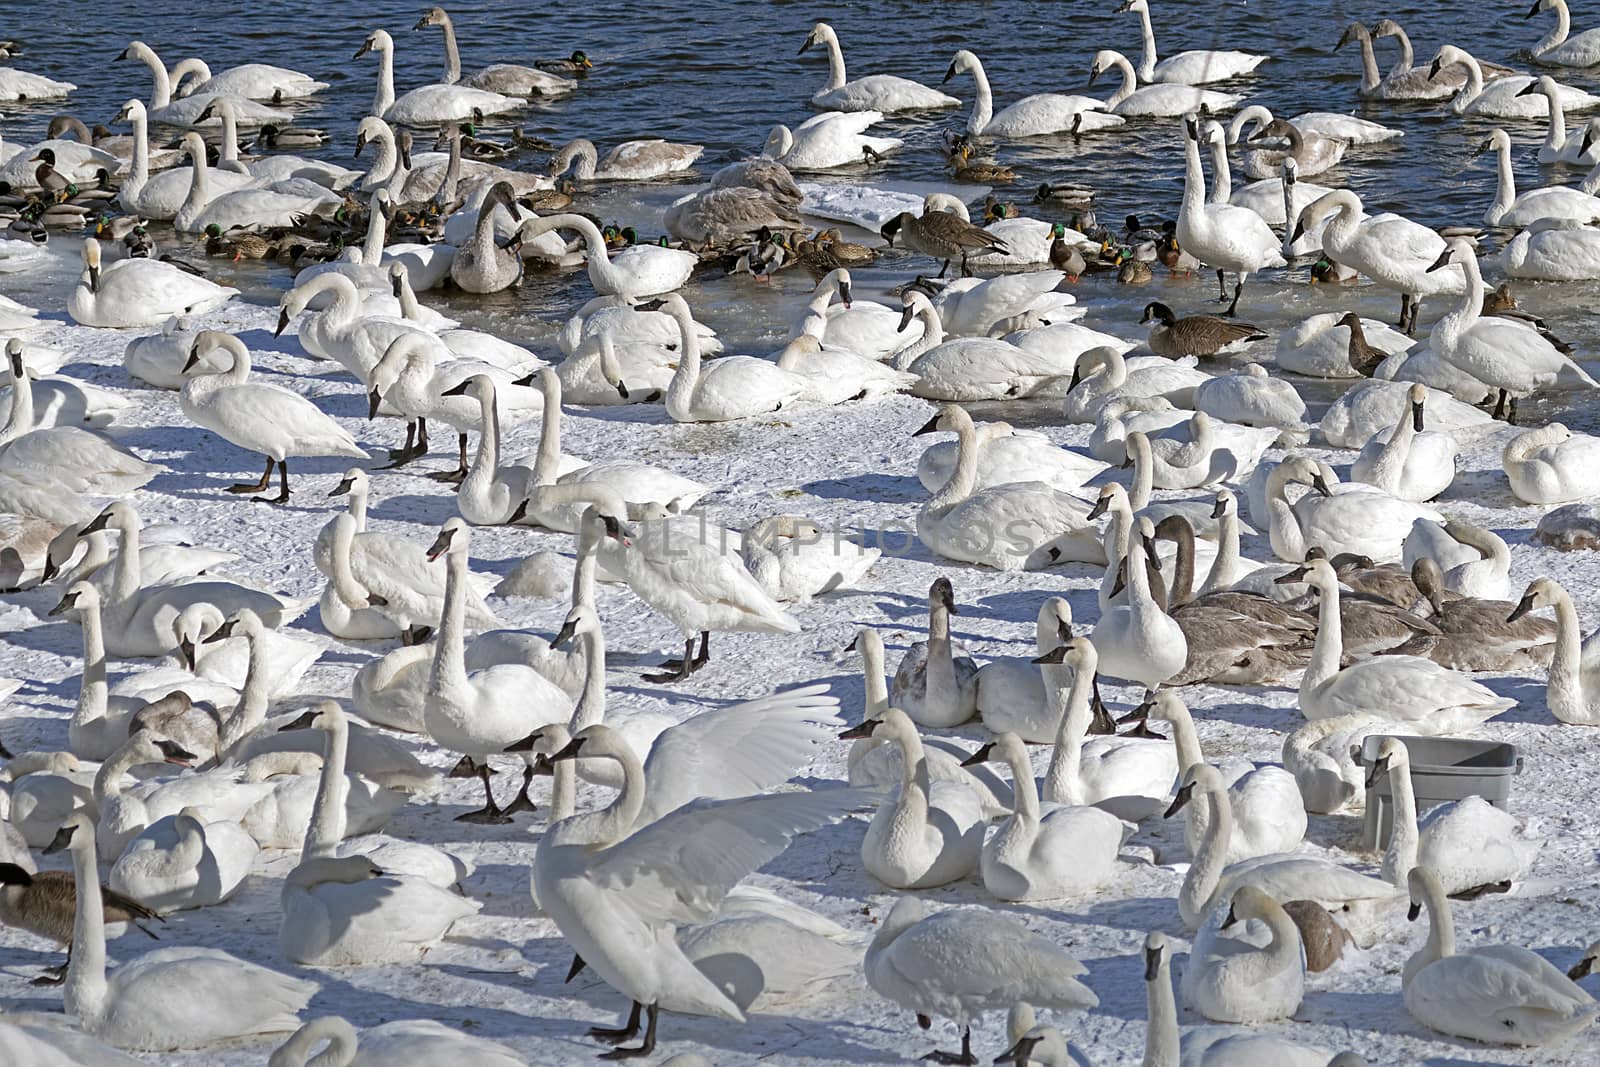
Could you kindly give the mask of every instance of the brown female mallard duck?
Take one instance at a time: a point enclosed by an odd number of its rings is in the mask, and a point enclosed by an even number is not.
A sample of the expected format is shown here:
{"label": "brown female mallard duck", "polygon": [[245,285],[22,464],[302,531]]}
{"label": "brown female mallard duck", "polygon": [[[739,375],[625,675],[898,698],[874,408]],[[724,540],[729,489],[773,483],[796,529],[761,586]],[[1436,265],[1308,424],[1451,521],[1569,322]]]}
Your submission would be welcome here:
{"label": "brown female mallard duck", "polygon": [[973,150],[971,144],[963,143],[958,145],[951,150],[947,164],[953,171],[957,181],[980,184],[1008,183],[1016,180],[1017,176],[1013,168],[990,161],[972,159]]}
{"label": "brown female mallard duck", "polygon": [[851,267],[869,265],[877,260],[877,252],[868,246],[844,240],[839,228],[830,228],[820,232],[815,239],[819,244],[825,245],[842,266]]}
{"label": "brown female mallard duck", "polygon": [[241,227],[235,227],[223,232],[217,224],[212,224],[205,229],[207,255],[228,258],[235,262],[247,259],[256,260],[277,256],[277,244],[257,232]]}

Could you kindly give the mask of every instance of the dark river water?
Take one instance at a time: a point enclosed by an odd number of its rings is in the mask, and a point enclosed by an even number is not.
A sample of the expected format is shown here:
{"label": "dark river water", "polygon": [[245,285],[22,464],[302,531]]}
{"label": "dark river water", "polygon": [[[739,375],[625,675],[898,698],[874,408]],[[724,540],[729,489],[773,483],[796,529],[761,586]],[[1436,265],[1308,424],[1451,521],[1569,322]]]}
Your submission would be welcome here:
{"label": "dark river water", "polygon": [[[818,50],[795,55],[813,20],[826,18],[840,35],[851,76],[887,71],[937,85],[957,48],[972,48],[984,62],[999,108],[1029,92],[1111,92],[1115,84],[1086,89],[1089,63],[1099,48],[1115,48],[1138,60],[1139,20],[1106,2],[751,3],[721,0],[659,5],[594,1],[560,6],[452,4],[465,69],[587,50],[596,67],[575,94],[517,115],[520,125],[557,143],[583,135],[602,145],[649,134],[706,145],[699,169],[676,184],[599,186],[579,206],[659,233],[659,211],[711,168],[759,150],[770,126],[807,118],[809,95],[825,83],[828,64]],[[1351,149],[1342,165],[1314,180],[1356,189],[1370,209],[1392,209],[1433,225],[1478,223],[1495,185],[1492,157],[1468,160],[1493,123],[1460,119],[1439,103],[1365,103],[1358,94],[1359,51],[1332,49],[1348,21],[1393,17],[1408,29],[1424,67],[1441,43],[1454,43],[1483,58],[1522,68],[1550,17],[1523,20],[1523,4],[1326,5],[1307,2],[1157,3],[1154,24],[1163,55],[1194,47],[1236,47],[1272,55],[1255,76],[1229,85],[1285,116],[1309,110],[1349,111],[1405,130],[1403,140]],[[351,57],[370,28],[386,27],[395,37],[398,91],[438,77],[444,58],[438,29],[413,30],[421,3],[223,3],[66,6],[7,28],[29,46],[19,66],[80,84],[67,106],[90,123],[108,121],[129,97],[149,97],[150,77],[141,63],[111,62],[131,38],[145,40],[171,65],[190,54],[204,57],[215,70],[253,60],[293,66],[333,83],[299,119],[335,135],[325,155],[348,165],[356,123],[372,103],[378,63]],[[1023,201],[1041,180],[1074,180],[1095,187],[1103,222],[1134,212],[1171,216],[1177,210],[1182,166],[1175,120],[1137,120],[1108,133],[1003,144],[998,157],[1018,169],[1019,181],[1001,192]],[[745,279],[700,281],[688,292],[697,312],[753,351],[780,334],[809,278],[791,271],[763,288]],[[583,275],[537,275],[518,290],[482,298],[429,294],[457,316],[538,342],[556,319],[591,295]],[[1396,303],[1387,292],[1313,291],[1301,269],[1269,274],[1249,290],[1240,311],[1269,330],[1337,306],[1392,320]],[[1216,291],[1208,283],[1167,280],[1132,290],[1101,276],[1080,286],[1095,326],[1132,336],[1144,301],[1163,298],[1181,310],[1202,308]],[[890,119],[878,129],[908,141],[906,151],[858,178],[882,185],[941,180],[941,136],[966,122],[962,111]],[[1584,350],[1600,331],[1592,285],[1525,286],[1521,298]],[[1543,135],[1543,122],[1511,122],[1519,186],[1579,179],[1580,171],[1538,165],[1532,148]],[[17,142],[41,136],[55,105],[9,110],[0,131]],[[288,279],[285,269],[251,263],[235,281],[263,300]],[[900,259],[857,277],[858,291],[896,284],[924,264]],[[1600,9],[1578,3],[1572,16],[1577,31],[1600,23]],[[1592,90],[1600,84],[1592,72],[1561,71],[1562,80]],[[540,169],[546,158],[530,151],[507,165]],[[1386,70],[1397,54],[1392,41],[1380,41],[1379,64]],[[970,104],[973,83],[963,76],[948,88]],[[24,292],[46,283],[8,280]]]}

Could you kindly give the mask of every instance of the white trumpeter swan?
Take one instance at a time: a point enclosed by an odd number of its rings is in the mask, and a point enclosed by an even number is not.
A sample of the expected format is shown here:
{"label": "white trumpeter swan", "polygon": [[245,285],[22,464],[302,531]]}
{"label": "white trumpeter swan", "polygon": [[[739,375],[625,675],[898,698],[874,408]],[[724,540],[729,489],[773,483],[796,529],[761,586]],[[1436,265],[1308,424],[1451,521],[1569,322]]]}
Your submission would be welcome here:
{"label": "white trumpeter swan", "polygon": [[332,455],[368,458],[366,453],[345,429],[300,394],[279,386],[250,380],[251,362],[249,353],[241,339],[220,331],[204,331],[195,340],[184,372],[188,374],[206,354],[221,349],[231,357],[229,368],[223,372],[191,375],[181,391],[181,406],[186,417],[237,446],[268,457],[261,482],[227,487],[233,493],[260,493],[267,488],[275,464],[280,472],[281,492],[276,498],[259,498],[271,503],[287,503],[289,496],[287,458]]}
{"label": "white trumpeter swan", "polygon": [[1103,101],[1088,96],[1048,93],[1034,94],[1020,99],[997,114],[993,110],[992,91],[985,71],[978,57],[970,51],[964,49],[957,52],[943,80],[947,83],[962,71],[971,74],[975,83],[976,98],[966,128],[968,135],[995,138],[1022,138],[1084,132],[1121,126],[1127,120],[1107,112]]}
{"label": "white trumpeter swan", "polygon": [[960,437],[956,470],[944,487],[926,502],[917,517],[918,538],[943,557],[1009,570],[1038,569],[1066,561],[1103,562],[1104,552],[1083,501],[1039,482],[1020,482],[975,489],[978,458],[976,432],[964,408],[946,403],[917,434],[954,430]]}
{"label": "white trumpeter swan", "polygon": [[861,844],[862,865],[877,881],[896,889],[932,888],[964,878],[978,867],[986,823],[976,786],[955,779],[931,779],[917,727],[904,712],[892,707],[839,734],[841,739],[883,739],[899,746],[903,774],[898,792],[881,800]]}
{"label": "white trumpeter swan", "polygon": [[[649,1017],[641,1047],[619,1051],[646,1054],[654,1049],[657,1019],[661,1008],[743,1022],[745,1014],[686,958],[672,936],[679,925],[711,919],[733,885],[780,853],[795,836],[834,821],[863,799],[858,790],[743,796],[684,805],[643,827],[636,825],[649,787],[642,765],[623,740],[603,724],[586,728],[549,759],[609,758],[623,767],[622,793],[602,810],[566,818],[548,829],[533,860],[533,882],[540,905],[585,964],[633,1003],[627,1025],[614,1031],[596,1028],[590,1034],[615,1044],[637,1035],[642,1014]],[[804,690],[771,699],[809,701],[818,694]],[[773,775],[761,774],[750,782],[758,790],[774,783]],[[775,762],[791,768],[800,754],[790,751]],[[775,761],[770,756],[762,762],[769,772]]]}
{"label": "white trumpeter swan", "polygon": [[1550,185],[1518,192],[1511,164],[1511,139],[1505,131],[1497,128],[1474,150],[1473,157],[1494,151],[1497,164],[1497,183],[1495,196],[1483,218],[1488,226],[1522,227],[1547,218],[1566,218],[1587,222],[1600,215],[1600,198],[1578,189],[1563,185]]}
{"label": "white trumpeter swan", "polygon": [[1361,943],[1384,908],[1399,901],[1394,887],[1386,882],[1360,874],[1329,860],[1300,853],[1267,854],[1228,866],[1223,853],[1231,834],[1232,814],[1226,783],[1216,768],[1202,762],[1185,770],[1176,799],[1167,813],[1169,817],[1186,805],[1197,791],[1208,793],[1212,804],[1210,824],[1180,888],[1178,903],[1180,915],[1187,928],[1200,929],[1242,886],[1253,885],[1275,899],[1309,899],[1339,914]]}
{"label": "white trumpeter swan", "polygon": [[1448,433],[1424,430],[1427,389],[1422,384],[1413,384],[1408,392],[1409,410],[1389,433],[1376,435],[1362,449],[1351,468],[1351,479],[1372,485],[1400,499],[1420,502],[1434,499],[1448,489],[1455,477],[1459,446]]}
{"label": "white trumpeter swan", "polygon": [[600,160],[594,142],[579,137],[557,151],[549,163],[548,172],[552,177],[560,177],[571,167],[575,177],[582,180],[623,181],[648,181],[689,169],[704,151],[704,146],[669,142],[658,138],[625,141],[616,145]]}
{"label": "white trumpeter swan", "polygon": [[587,255],[587,272],[595,291],[604,296],[615,295],[634,300],[675,292],[687,282],[699,261],[693,252],[650,245],[632,245],[612,256],[599,229],[588,217],[574,214],[557,214],[523,220],[514,238],[526,242],[542,234],[560,229],[576,230],[583,239]]}
{"label": "white trumpeter swan", "polygon": [[1586,642],[1583,637],[1580,618],[1571,597],[1561,585],[1551,578],[1541,577],[1531,582],[1511,616],[1512,621],[1531,611],[1547,607],[1555,609],[1557,630],[1555,655],[1548,670],[1546,704],[1557,721],[1578,725],[1600,725],[1600,644],[1592,635]]}
{"label": "white trumpeter swan", "polygon": [[393,39],[385,30],[371,31],[355,55],[356,59],[372,50],[379,56],[378,86],[371,110],[372,114],[389,122],[415,126],[426,126],[452,122],[473,121],[478,114],[489,115],[499,114],[521,107],[522,101],[497,93],[463,86],[438,83],[425,84],[396,98],[394,84]]}
{"label": "white trumpeter swan", "polygon": [[889,704],[902,709],[917,723],[934,728],[947,728],[969,721],[976,712],[976,674],[979,668],[964,651],[957,656],[950,635],[950,617],[959,613],[950,580],[942,575],[931,583],[928,596],[929,615],[928,640],[911,645],[898,666],[888,698]]}
{"label": "white trumpeter swan", "polygon": [[508,822],[511,814],[526,804],[527,777],[512,805],[502,810],[495,802],[489,782],[488,758],[540,726],[570,717],[572,698],[530,666],[508,663],[469,673],[464,662],[465,607],[470,529],[459,517],[445,523],[427,555],[431,563],[445,556],[447,569],[443,611],[424,706],[424,726],[431,737],[447,751],[461,752],[475,763],[485,792],[484,808],[458,816],[458,820],[495,823]]}
{"label": "white trumpeter swan", "polygon": [[865,131],[883,119],[883,112],[876,110],[828,111],[812,117],[793,129],[783,125],[773,126],[763,146],[763,155],[778,161],[791,170],[819,171],[861,164],[865,161],[875,161],[899,149],[905,143],[898,138],[867,135]]}
{"label": "white trumpeter swan", "polygon": [[[1543,118],[1546,111],[1544,103],[1521,95],[1522,89],[1538,83],[1532,76],[1524,74],[1509,74],[1485,83],[1482,64],[1468,52],[1451,45],[1443,45],[1439,50],[1429,68],[1430,79],[1448,66],[1459,65],[1466,70],[1466,80],[1451,102],[1451,108],[1456,114],[1511,118]],[[1600,98],[1587,92],[1557,83],[1557,87],[1563,107],[1567,111],[1587,110],[1600,105]]]}
{"label": "white trumpeter swan", "polygon": [[865,967],[868,984],[882,996],[925,1019],[935,1015],[953,1020],[962,1031],[961,1053],[934,1052],[923,1058],[942,1063],[972,1063],[970,1021],[985,1012],[1010,1007],[1018,1001],[1062,1011],[1087,1009],[1099,1005],[1098,997],[1079,980],[1087,968],[1055,944],[1012,919],[984,908],[957,908],[930,914],[917,896],[900,897],[875,934],[866,954]]}
{"label": "white trumpeter swan", "polygon": [[1544,64],[1575,67],[1588,67],[1600,62],[1600,29],[1587,30],[1570,37],[1570,14],[1566,0],[1537,0],[1524,17],[1531,18],[1543,11],[1554,11],[1556,19],[1555,25],[1530,49],[1536,61]]}
{"label": "white trumpeter swan", "polygon": [[17,349],[7,352],[13,386],[10,396],[10,410],[0,430],[0,475],[58,494],[124,495],[148,483],[160,468],[141,459],[98,433],[73,425],[38,425],[34,416],[34,389]]}
{"label": "white trumpeter swan", "polygon": [[1406,960],[1401,989],[1406,1008],[1414,1018],[1436,1031],[1495,1045],[1539,1046],[1564,1040],[1593,1024],[1600,1008],[1592,997],[1541,956],[1520,945],[1490,945],[1457,952],[1450,904],[1436,875],[1426,867],[1415,867],[1409,875],[1410,919],[1415,920],[1426,907],[1430,926],[1426,945]]}
{"label": "white trumpeter swan", "polygon": [[1204,107],[1214,112],[1231,110],[1243,97],[1176,83],[1166,83],[1138,86],[1138,79],[1132,64],[1120,53],[1113,50],[1102,50],[1096,53],[1090,69],[1090,86],[1103,74],[1114,69],[1122,76],[1122,86],[1104,102],[1105,109],[1118,116],[1176,117],[1195,112]]}
{"label": "white trumpeter swan", "polygon": [[1507,442],[1502,453],[1502,465],[1513,493],[1518,499],[1533,504],[1552,504],[1585,499],[1600,493],[1600,439],[1587,434],[1574,433],[1561,423],[1553,422],[1546,426],[1521,432]]}
{"label": "white trumpeter swan", "polygon": [[1154,83],[1171,83],[1195,85],[1217,82],[1252,73],[1268,56],[1233,50],[1191,50],[1180,52],[1158,62],[1148,0],[1126,0],[1115,10],[1119,13],[1134,12],[1140,16],[1143,50],[1138,74],[1141,80]]}
{"label": "white trumpeter swan", "polygon": [[1091,806],[1060,806],[1041,812],[1032,768],[1022,741],[1013,733],[1001,733],[996,741],[980,748],[964,763],[977,764],[1000,756],[1011,768],[1015,801],[1013,812],[984,844],[980,864],[985,889],[1000,900],[1040,900],[1073,896],[1095,889],[1115,876],[1118,867],[1117,852],[1127,833],[1123,821],[1107,811]]}
{"label": "white trumpeter swan", "polygon": [[504,1045],[480,1037],[468,1035],[430,1019],[396,1020],[359,1031],[341,1016],[328,1015],[307,1022],[270,1055],[267,1067],[374,1067],[402,1062],[415,1067],[520,1067],[523,1059]]}
{"label": "white trumpeter swan", "polygon": [[85,269],[67,301],[67,313],[80,325],[99,327],[124,327],[157,326],[174,314],[204,312],[217,308],[239,292],[235,288],[222,286],[161,261],[144,258],[127,258],[102,266],[102,248],[92,236],[82,243]]}
{"label": "white trumpeter swan", "polygon": [[[1196,1012],[1216,1022],[1255,1024],[1293,1016],[1303,997],[1306,962],[1299,932],[1292,918],[1274,898],[1255,885],[1243,884],[1233,892],[1226,915],[1212,917],[1197,935],[1179,988],[1186,1003]],[[1261,945],[1259,931],[1237,924],[1261,922],[1267,941]]]}
{"label": "white trumpeter swan", "polygon": [[1205,182],[1200,158],[1197,126],[1186,114],[1184,122],[1185,177],[1184,194],[1177,222],[1176,236],[1182,247],[1218,272],[1219,288],[1226,297],[1224,271],[1234,271],[1238,278],[1227,314],[1234,313],[1245,282],[1250,274],[1266,267],[1285,265],[1278,239],[1259,215],[1247,209],[1225,204],[1205,203]]}
{"label": "white trumpeter swan", "polygon": [[1419,656],[1387,655],[1359,661],[1341,669],[1342,631],[1339,604],[1340,585],[1332,566],[1324,559],[1316,559],[1278,581],[1304,581],[1319,592],[1319,624],[1311,658],[1300,683],[1299,700],[1301,711],[1310,720],[1361,713],[1370,714],[1404,723],[1417,732],[1431,734],[1445,733],[1474,727],[1515,705],[1515,700],[1501,697],[1481,684]]}
{"label": "white trumpeter swan", "polygon": [[812,105],[830,110],[848,112],[873,110],[883,112],[933,109],[959,106],[960,100],[914,81],[892,75],[876,75],[848,80],[841,48],[836,32],[827,22],[816,22],[798,52],[803,54],[812,47],[820,45],[827,49],[830,69],[828,84],[811,96]]}
{"label": "white trumpeter swan", "polygon": [[202,822],[193,809],[187,809],[153,823],[132,840],[110,870],[110,887],[162,912],[210,906],[225,901],[238,890],[260,850],[258,843],[236,823],[229,821]]}
{"label": "white trumpeter swan", "polygon": [[1070,603],[1062,596],[1049,597],[1041,606],[1036,617],[1034,654],[1021,657],[996,658],[980,668],[976,676],[976,703],[985,725],[994,734],[1013,732],[1025,742],[1039,744],[1052,742],[1058,728],[1059,710],[1051,690],[1059,668],[1035,663],[1035,658],[1046,654],[1073,635],[1073,617]]}
{"label": "white trumpeter swan", "polygon": [[[1320,547],[1332,554],[1347,552],[1367,556],[1376,561],[1392,561],[1402,557],[1404,540],[1419,517],[1443,522],[1443,515],[1426,505],[1406,501],[1364,483],[1336,483],[1332,468],[1301,455],[1291,455],[1274,467],[1265,480],[1264,504],[1273,552],[1284,561],[1294,563],[1305,559],[1309,548]],[[1287,494],[1290,483],[1310,485],[1315,489],[1290,505]]]}
{"label": "white trumpeter swan", "polygon": [[87,1032],[120,1047],[148,1051],[202,1048],[224,1041],[292,1030],[299,1026],[298,1014],[318,989],[315,982],[293,978],[213,949],[182,947],[155,950],[106,973],[105,943],[93,825],[85,815],[75,815],[51,845],[70,848],[76,877],[75,949],[64,986],[64,1003],[68,1012],[76,1015]]}
{"label": "white trumpeter swan", "polygon": [[1138,682],[1151,690],[1182,670],[1187,657],[1187,645],[1182,629],[1152,599],[1145,563],[1148,558],[1155,558],[1154,527],[1148,518],[1141,516],[1138,520],[1137,536],[1131,540],[1127,560],[1129,597],[1125,603],[1115,604],[1103,613],[1092,633],[1100,671],[1112,677]]}
{"label": "white trumpeter swan", "polygon": [[692,314],[681,296],[674,293],[647,308],[659,307],[679,322],[681,348],[678,368],[667,390],[666,407],[669,415],[679,422],[719,422],[771,413],[802,398],[809,391],[805,379],[766,360],[745,356],[726,356],[702,364],[699,343],[693,329]]}
{"label": "white trumpeter swan", "polygon": [[299,70],[261,63],[245,63],[214,73],[202,59],[190,58],[180,64],[194,80],[182,86],[182,95],[206,94],[223,98],[234,97],[278,103],[284,100],[302,99],[330,87],[328,83],[319,81]]}

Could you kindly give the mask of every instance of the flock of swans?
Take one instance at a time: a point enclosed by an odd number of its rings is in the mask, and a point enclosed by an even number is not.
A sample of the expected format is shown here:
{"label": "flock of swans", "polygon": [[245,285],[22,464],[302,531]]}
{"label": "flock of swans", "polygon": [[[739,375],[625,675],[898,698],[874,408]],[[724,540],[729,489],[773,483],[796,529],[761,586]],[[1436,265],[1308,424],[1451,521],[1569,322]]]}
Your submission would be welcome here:
{"label": "flock of swans", "polygon": [[[778,1052],[808,1062],[899,1059],[912,1020],[960,1039],[924,1059],[1048,1065],[1143,1061],[1147,1067],[1360,1067],[1511,1045],[1545,1064],[1594,1044],[1593,836],[1570,805],[1588,796],[1583,727],[1600,726],[1586,552],[1600,547],[1600,439],[1539,414],[1600,388],[1575,350],[1489,278],[1571,284],[1600,279],[1600,178],[1517,189],[1518,139],[1545,165],[1596,166],[1600,99],[1560,79],[1600,61],[1600,29],[1572,35],[1565,0],[1524,73],[1443,43],[1424,66],[1394,20],[1348,26],[1363,72],[1336,110],[1277,117],[1254,97],[1271,56],[1217,48],[1160,56],[1148,0],[1123,0],[1141,51],[1095,50],[1083,73],[1119,81],[1109,97],[1043,92],[1000,107],[977,53],[958,50],[938,87],[887,73],[850,78],[838,33],[819,21],[800,45],[828,56],[811,118],[773,127],[757,154],[723,162],[695,143],[492,138],[534,100],[578,119],[595,64],[585,53],[466,71],[448,12],[350,42],[378,85],[354,132],[299,125],[331,82],[262,62],[220,69],[131,41],[116,58],[149,69],[150,99],[128,99],[108,130],[63,113],[36,144],[2,143],[0,278],[71,268],[39,308],[0,293],[0,630],[0,756],[0,1062],[108,1067],[214,1052],[229,1063],[477,1065],[656,1056],[684,1067]],[[1011,142],[1147,130],[1183,162],[1183,191],[1120,229],[1095,222],[1090,189],[1045,184],[1032,211],[874,185],[914,132],[890,124],[958,107],[968,78],[975,102],[944,134],[959,188],[1006,183]],[[1343,179],[1403,132],[1377,120],[1394,101],[1422,101],[1492,125],[1474,144],[1496,167],[1482,232],[1369,211]],[[1530,772],[1508,810],[1477,796],[1425,806],[1405,738],[1513,738]],[[559,271],[586,300],[541,347],[461,324],[474,299]],[[787,303],[775,350],[736,355],[693,306],[714,292],[752,308]],[[688,183],[655,224],[607,225],[585,203],[619,183]],[[1242,318],[1270,301],[1258,281],[1312,263],[1321,312],[1266,330]],[[286,263],[293,275],[269,309],[206,276],[205,256]],[[25,72],[26,47],[5,42],[0,102],[59,111],[76,86]],[[402,91],[394,58],[441,32],[442,78]],[[396,997],[393,1021],[359,1028],[339,1013],[346,985]],[[1137,324],[1097,313],[1100,285],[1157,285]],[[1353,817],[1379,787],[1393,816],[1378,850],[1356,842]],[[1358,281],[1399,300],[1393,324],[1352,311]],[[621,1009],[623,1024],[578,1034],[563,980],[585,991],[576,1015]],[[505,1003],[536,1017],[534,1030],[474,1020],[475,1005]],[[1374,51],[1390,37],[1403,58],[1385,75]],[[801,1040],[768,1047],[777,1020]]]}

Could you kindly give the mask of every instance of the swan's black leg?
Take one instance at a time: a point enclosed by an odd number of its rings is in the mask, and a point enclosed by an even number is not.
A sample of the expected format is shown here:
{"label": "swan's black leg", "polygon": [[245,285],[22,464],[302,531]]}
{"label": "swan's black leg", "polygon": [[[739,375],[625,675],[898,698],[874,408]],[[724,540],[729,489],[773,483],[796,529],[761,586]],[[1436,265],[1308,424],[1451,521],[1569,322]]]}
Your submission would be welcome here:
{"label": "swan's black leg", "polygon": [[1221,269],[1217,269],[1217,277],[1219,285],[1219,295],[1218,302],[1224,302],[1228,300],[1228,295],[1225,283],[1225,272]]}
{"label": "swan's black leg", "polygon": [[692,637],[686,640],[684,653],[682,659],[665,661],[661,666],[663,672],[644,676],[645,680],[654,683],[665,683],[685,680],[694,670],[694,641]]}
{"label": "swan's black leg", "polygon": [[617,1028],[591,1027],[588,1032],[589,1035],[603,1041],[618,1043],[632,1037],[638,1033],[644,1005],[638,1002],[633,1002],[627,1022],[623,1027]]}
{"label": "swan's black leg", "polygon": [[415,446],[417,430],[415,422],[408,422],[405,443],[402,448],[389,450],[390,463],[381,469],[393,469],[403,465],[420,455],[425,449],[419,451]]}
{"label": "swan's black leg", "polygon": [[534,773],[531,763],[525,768],[520,789],[513,801],[504,808],[502,812],[507,817],[519,812],[533,812],[537,810],[535,803],[531,799],[528,792]]}
{"label": "swan's black leg", "polygon": [[709,631],[702,631],[699,651],[694,658],[690,668],[691,672],[704,666],[709,660]]}
{"label": "swan's black leg", "polygon": [[1225,316],[1231,317],[1236,314],[1237,305],[1241,296],[1243,283],[1242,276],[1236,283],[1232,301],[1224,313]]}
{"label": "swan's black leg", "polygon": [[286,459],[277,462],[280,479],[281,491],[276,497],[268,498],[257,498],[259,502],[264,502],[274,504],[283,504],[288,502],[290,494],[288,479],[287,464]]}
{"label": "swan's black leg", "polygon": [[619,1047],[601,1055],[600,1059],[618,1060],[644,1056],[654,1052],[659,1010],[657,1004],[651,1003],[646,1010],[647,1022],[644,1036],[640,1045],[631,1047]]}
{"label": "swan's black leg", "polygon": [[458,437],[458,443],[459,463],[456,469],[445,472],[435,472],[428,475],[430,479],[443,482],[459,484],[466,477],[469,467],[467,455],[467,447],[468,439],[466,434],[460,433]]}
{"label": "swan's black leg", "polygon": [[962,1044],[960,1053],[953,1053],[940,1050],[935,1050],[925,1055],[922,1059],[941,1064],[952,1065],[963,1065],[969,1067],[978,1063],[977,1059],[971,1051],[970,1036],[970,1027],[964,1027],[962,1033]]}
{"label": "swan's black leg", "polygon": [[268,457],[262,477],[258,483],[241,483],[228,486],[226,492],[238,494],[256,493],[265,491],[268,487],[275,462],[272,458]]}
{"label": "swan's black leg", "polygon": [[511,821],[510,817],[496,805],[490,785],[490,769],[485,761],[479,765],[479,776],[485,791],[485,806],[481,809],[457,816],[455,821],[489,824],[505,824]]}

